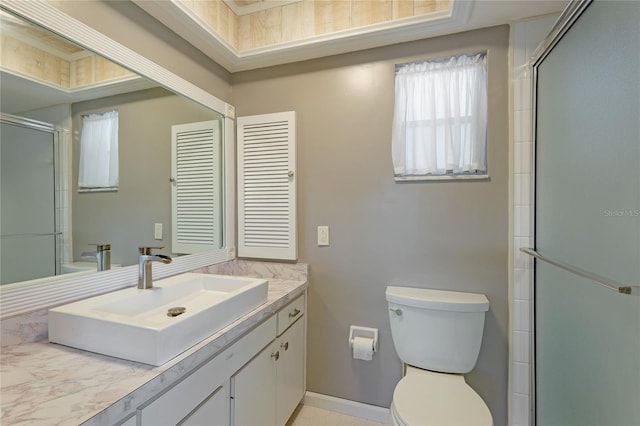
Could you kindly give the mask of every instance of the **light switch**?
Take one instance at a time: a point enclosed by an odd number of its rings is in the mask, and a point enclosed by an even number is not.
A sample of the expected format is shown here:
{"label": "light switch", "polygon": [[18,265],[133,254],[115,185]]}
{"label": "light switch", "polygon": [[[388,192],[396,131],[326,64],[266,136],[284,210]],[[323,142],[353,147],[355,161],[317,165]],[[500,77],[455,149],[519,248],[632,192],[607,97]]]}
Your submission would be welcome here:
{"label": "light switch", "polygon": [[318,226],[317,229],[317,242],[318,246],[329,246],[329,227],[327,226]]}
{"label": "light switch", "polygon": [[163,238],[163,227],[162,223],[155,223],[154,228],[154,238],[157,240],[162,240]]}

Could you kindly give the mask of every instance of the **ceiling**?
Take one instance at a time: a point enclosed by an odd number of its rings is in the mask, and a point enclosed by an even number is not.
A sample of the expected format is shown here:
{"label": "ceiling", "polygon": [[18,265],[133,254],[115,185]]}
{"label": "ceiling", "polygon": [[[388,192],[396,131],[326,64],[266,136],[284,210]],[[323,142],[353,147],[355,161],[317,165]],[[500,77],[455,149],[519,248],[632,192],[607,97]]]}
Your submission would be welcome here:
{"label": "ceiling", "polygon": [[[131,0],[136,4],[229,71],[235,72],[294,62],[388,45],[509,23],[527,18],[560,13],[568,2],[567,0],[455,0],[447,13],[421,19],[405,19],[381,25],[371,25],[351,30],[334,33],[247,51],[239,51],[228,43],[200,19],[180,0]],[[224,0],[227,5],[244,13],[259,8],[275,7],[283,4],[294,3],[299,0]]]}

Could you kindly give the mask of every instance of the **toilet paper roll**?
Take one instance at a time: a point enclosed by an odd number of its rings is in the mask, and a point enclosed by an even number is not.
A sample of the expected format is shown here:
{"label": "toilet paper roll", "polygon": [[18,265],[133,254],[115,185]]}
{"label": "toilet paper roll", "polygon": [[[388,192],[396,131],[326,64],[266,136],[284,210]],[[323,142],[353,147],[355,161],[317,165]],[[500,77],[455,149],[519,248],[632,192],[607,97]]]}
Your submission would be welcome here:
{"label": "toilet paper roll", "polygon": [[373,338],[363,337],[354,337],[352,342],[353,350],[353,358],[363,360],[372,360],[373,354]]}

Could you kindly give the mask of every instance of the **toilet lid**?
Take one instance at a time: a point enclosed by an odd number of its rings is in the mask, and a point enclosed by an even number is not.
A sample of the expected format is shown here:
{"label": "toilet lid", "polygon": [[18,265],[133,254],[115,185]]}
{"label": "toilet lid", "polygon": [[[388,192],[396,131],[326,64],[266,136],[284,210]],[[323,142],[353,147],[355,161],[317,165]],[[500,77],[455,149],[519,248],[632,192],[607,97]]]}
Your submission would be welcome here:
{"label": "toilet lid", "polygon": [[463,425],[467,426],[476,425],[489,426],[493,425],[491,413],[482,399],[464,380],[464,376],[423,370],[419,372],[407,375],[399,382],[394,391],[392,411],[396,419],[403,424],[411,426],[446,425]]}

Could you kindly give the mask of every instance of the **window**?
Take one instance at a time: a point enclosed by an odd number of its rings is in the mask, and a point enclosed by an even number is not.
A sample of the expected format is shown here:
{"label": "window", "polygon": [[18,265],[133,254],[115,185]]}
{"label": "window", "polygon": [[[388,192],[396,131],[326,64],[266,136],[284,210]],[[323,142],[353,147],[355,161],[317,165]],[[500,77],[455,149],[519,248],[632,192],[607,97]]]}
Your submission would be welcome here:
{"label": "window", "polygon": [[118,189],[119,181],[118,142],[118,111],[110,111],[103,113],[91,114],[83,116],[80,146],[80,153],[78,187],[80,192],[99,191],[114,191]]}
{"label": "window", "polygon": [[396,66],[395,87],[395,102],[392,139],[393,166],[396,180],[416,180],[460,176],[486,177],[487,82],[486,53],[474,54],[429,60]]}

